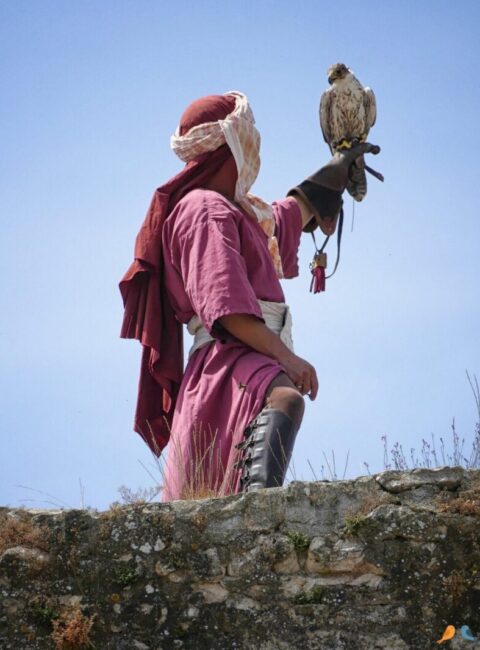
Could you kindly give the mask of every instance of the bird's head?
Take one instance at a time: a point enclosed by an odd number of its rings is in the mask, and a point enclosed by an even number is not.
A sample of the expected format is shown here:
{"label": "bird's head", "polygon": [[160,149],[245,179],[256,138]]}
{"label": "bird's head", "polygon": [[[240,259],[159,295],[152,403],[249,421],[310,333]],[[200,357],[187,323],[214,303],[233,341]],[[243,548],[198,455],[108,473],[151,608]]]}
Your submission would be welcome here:
{"label": "bird's head", "polygon": [[341,63],[336,63],[329,68],[327,72],[328,80],[330,85],[336,80],[345,78],[351,71],[345,64]]}

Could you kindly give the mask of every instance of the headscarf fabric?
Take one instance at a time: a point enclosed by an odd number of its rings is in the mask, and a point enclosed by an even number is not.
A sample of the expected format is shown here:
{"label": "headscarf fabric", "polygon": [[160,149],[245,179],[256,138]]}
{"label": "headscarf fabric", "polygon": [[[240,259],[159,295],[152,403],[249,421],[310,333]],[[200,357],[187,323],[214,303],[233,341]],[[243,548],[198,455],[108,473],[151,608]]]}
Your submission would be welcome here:
{"label": "headscarf fabric", "polygon": [[260,135],[255,126],[255,120],[246,96],[238,91],[230,91],[224,95],[235,99],[235,109],[223,119],[202,123],[191,128],[184,134],[179,127],[171,138],[171,148],[181,160],[188,163],[199,155],[212,150],[225,143],[229,146],[235,160],[238,174],[235,190],[235,201],[246,211],[257,219],[268,238],[268,246],[278,277],[283,278],[283,273],[278,243],[275,234],[275,223],[271,206],[263,200],[249,192],[258,175],[260,164]]}

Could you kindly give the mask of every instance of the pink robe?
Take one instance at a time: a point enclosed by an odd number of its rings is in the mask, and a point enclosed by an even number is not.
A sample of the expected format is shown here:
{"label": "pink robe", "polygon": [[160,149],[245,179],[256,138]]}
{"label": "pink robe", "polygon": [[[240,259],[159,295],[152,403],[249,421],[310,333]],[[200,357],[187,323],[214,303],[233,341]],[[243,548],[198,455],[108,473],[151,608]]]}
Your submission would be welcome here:
{"label": "pink robe", "polygon": [[[193,315],[197,314],[208,332],[216,339],[194,353],[187,364],[175,408],[164,476],[164,501],[208,494],[225,495],[238,491],[239,471],[233,467],[238,455],[235,445],[242,440],[244,430],[262,409],[269,384],[284,369],[277,361],[254,350],[228,334],[216,321],[222,316],[232,314],[250,314],[262,319],[258,299],[283,303],[285,299],[267,247],[267,237],[256,220],[243,212],[218,193],[198,188],[188,193],[176,206],[165,222],[163,232],[164,280],[176,317],[181,323],[187,323]],[[300,211],[294,199],[288,198],[273,204],[276,229],[285,278],[298,276],[297,254],[302,226]]]}

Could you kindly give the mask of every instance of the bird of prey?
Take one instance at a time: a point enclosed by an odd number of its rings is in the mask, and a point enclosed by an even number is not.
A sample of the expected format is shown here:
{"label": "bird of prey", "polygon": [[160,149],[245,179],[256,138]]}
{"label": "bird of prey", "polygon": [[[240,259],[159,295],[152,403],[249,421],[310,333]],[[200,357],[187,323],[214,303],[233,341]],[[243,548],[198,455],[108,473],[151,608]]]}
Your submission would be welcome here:
{"label": "bird of prey", "polygon": [[[332,154],[343,149],[350,148],[356,144],[366,141],[370,129],[376,122],[376,102],[374,93],[370,88],[362,86],[351,70],[344,63],[337,63],[329,68],[327,73],[330,86],[321,96],[320,107],[320,123],[324,139],[329,146]],[[381,180],[383,176],[366,165],[362,155],[352,168],[350,181],[347,186],[347,190],[356,201],[360,201],[365,197],[367,190],[367,185],[365,169]]]}

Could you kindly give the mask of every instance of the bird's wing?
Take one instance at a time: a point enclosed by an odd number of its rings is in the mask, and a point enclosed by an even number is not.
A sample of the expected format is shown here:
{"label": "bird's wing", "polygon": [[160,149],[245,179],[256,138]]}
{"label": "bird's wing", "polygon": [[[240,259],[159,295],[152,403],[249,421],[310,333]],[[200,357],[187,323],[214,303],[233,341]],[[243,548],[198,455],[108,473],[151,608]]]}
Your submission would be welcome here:
{"label": "bird's wing", "polygon": [[376,100],[375,95],[372,89],[368,87],[364,87],[363,100],[365,113],[366,127],[367,133],[375,123],[376,119]]}
{"label": "bird's wing", "polygon": [[320,124],[323,136],[325,141],[329,146],[331,150],[330,144],[333,138],[330,126],[331,124],[331,116],[333,101],[332,103],[333,95],[330,88],[323,92],[320,103],[319,112]]}

